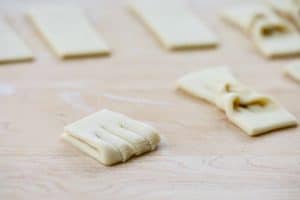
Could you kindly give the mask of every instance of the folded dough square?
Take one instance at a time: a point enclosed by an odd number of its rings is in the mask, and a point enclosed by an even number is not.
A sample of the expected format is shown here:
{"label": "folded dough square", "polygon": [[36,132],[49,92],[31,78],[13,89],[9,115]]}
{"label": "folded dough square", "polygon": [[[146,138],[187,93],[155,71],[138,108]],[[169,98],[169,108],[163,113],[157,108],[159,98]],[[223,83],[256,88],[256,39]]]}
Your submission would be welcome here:
{"label": "folded dough square", "polygon": [[298,125],[295,117],[288,112],[270,97],[266,95],[260,94],[246,87],[237,80],[234,77],[228,69],[222,66],[204,70],[186,75],[178,81],[178,88],[179,88],[194,96],[198,97],[216,105],[219,108],[225,112],[229,120],[239,127],[249,135],[253,136],[265,133],[273,130]]}
{"label": "folded dough square", "polygon": [[134,156],[137,156],[147,152],[155,150],[160,141],[160,137],[155,129],[151,126],[130,118],[122,114],[113,112],[109,110],[104,109],[69,125],[64,128],[64,132],[62,138],[82,151],[105,165],[112,165],[120,162],[124,162]]}

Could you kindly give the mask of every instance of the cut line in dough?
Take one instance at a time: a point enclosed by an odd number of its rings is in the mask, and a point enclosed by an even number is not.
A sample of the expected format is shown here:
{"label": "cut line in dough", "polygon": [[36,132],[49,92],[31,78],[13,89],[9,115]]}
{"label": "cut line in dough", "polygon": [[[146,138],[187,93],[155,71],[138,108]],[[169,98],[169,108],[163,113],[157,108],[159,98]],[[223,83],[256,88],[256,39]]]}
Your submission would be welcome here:
{"label": "cut line in dough", "polygon": [[193,48],[206,47],[213,47],[218,44],[218,40],[214,33],[211,32],[208,27],[201,22],[196,15],[195,15],[188,9],[186,5],[179,1],[167,0],[162,1],[158,0],[131,0],[129,4],[130,9],[138,16],[151,31],[165,48],[169,50],[176,50]]}
{"label": "cut line in dough", "polygon": [[124,162],[134,156],[137,156],[150,151],[155,150],[161,139],[154,128],[146,124],[129,118],[124,115],[107,110],[104,109],[69,125],[64,128],[64,132],[62,138],[82,151],[105,165],[112,165],[120,162]]}
{"label": "cut line in dough", "polygon": [[250,3],[248,4],[243,4],[234,6],[224,10],[222,14],[222,18],[232,24],[239,28],[250,36],[255,45],[260,52],[267,57],[280,57],[287,56],[300,55],[300,35],[295,27],[288,21],[277,16],[272,10],[272,9],[263,4],[256,4]]}
{"label": "cut line in dough", "polygon": [[31,51],[24,42],[12,28],[6,22],[2,21],[0,21],[0,64],[3,63],[14,62],[25,61],[29,61],[33,60],[33,55]]}
{"label": "cut line in dough", "polygon": [[58,7],[51,6],[47,7],[36,7],[29,10],[28,15],[33,24],[40,34],[55,53],[61,58],[67,58],[89,56],[93,56],[108,55],[110,51],[106,43],[100,35],[88,21],[84,15],[81,9],[74,7]]}
{"label": "cut line in dough", "polygon": [[191,73],[186,75],[178,81],[177,86],[180,89],[194,96],[205,100],[216,105],[219,108],[225,112],[230,121],[239,127],[249,135],[254,136],[278,129],[298,125],[295,117],[288,112],[277,103],[270,97],[256,92],[246,87],[238,81],[236,80],[227,67],[222,66]]}
{"label": "cut line in dough", "polygon": [[284,68],[284,71],[286,75],[287,75],[298,82],[299,84],[300,82],[300,62],[295,62],[291,63]]}

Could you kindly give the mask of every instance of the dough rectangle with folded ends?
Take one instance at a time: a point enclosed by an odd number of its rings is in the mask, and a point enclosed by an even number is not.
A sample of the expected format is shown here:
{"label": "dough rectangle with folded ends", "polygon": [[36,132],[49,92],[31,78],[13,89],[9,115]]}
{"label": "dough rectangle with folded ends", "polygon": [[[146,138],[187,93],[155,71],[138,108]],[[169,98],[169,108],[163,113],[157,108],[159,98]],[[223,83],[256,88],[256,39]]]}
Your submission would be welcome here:
{"label": "dough rectangle with folded ends", "polygon": [[242,4],[224,10],[222,16],[225,20],[238,27],[248,34],[251,38],[258,50],[267,57],[279,57],[295,55],[300,55],[300,35],[295,27],[288,21],[277,16],[270,8],[265,5],[261,4]]}
{"label": "dough rectangle with folded ends", "polygon": [[297,122],[294,116],[292,115],[270,97],[266,95],[258,93],[246,87],[237,80],[228,69],[227,67],[222,66],[204,70],[186,75],[178,81],[177,87],[192,95],[205,100],[216,105],[219,108],[225,112],[230,121],[231,121],[251,136],[259,135],[274,130],[297,125]]}
{"label": "dough rectangle with folded ends", "polygon": [[163,45],[166,49],[172,50],[194,48],[217,46],[218,40],[214,33],[198,19],[198,17],[192,13],[186,5],[179,1],[167,0],[162,1],[158,0],[131,0],[129,4],[130,8],[145,24],[154,34]]}
{"label": "dough rectangle with folded ends", "polygon": [[295,62],[291,63],[287,66],[286,66],[284,70],[285,70],[285,72],[287,75],[300,83],[300,62]]}
{"label": "dough rectangle with folded ends", "polygon": [[52,49],[59,57],[64,58],[87,56],[108,55],[110,51],[106,43],[102,38],[99,33],[95,30],[84,15],[81,9],[74,7],[55,7],[36,7],[29,10],[28,15],[30,19],[33,23],[35,27]]}
{"label": "dough rectangle with folded ends", "polygon": [[33,55],[31,51],[24,42],[18,35],[6,22],[2,21],[0,21],[0,63],[14,62],[19,61],[29,61],[33,59]]}
{"label": "dough rectangle with folded ends", "polygon": [[155,150],[160,141],[160,137],[155,129],[151,126],[132,119],[122,114],[113,112],[109,110],[104,109],[69,125],[64,128],[63,139],[70,143],[82,151],[105,165],[112,165],[120,162],[124,162],[134,156],[137,156],[147,152]]}

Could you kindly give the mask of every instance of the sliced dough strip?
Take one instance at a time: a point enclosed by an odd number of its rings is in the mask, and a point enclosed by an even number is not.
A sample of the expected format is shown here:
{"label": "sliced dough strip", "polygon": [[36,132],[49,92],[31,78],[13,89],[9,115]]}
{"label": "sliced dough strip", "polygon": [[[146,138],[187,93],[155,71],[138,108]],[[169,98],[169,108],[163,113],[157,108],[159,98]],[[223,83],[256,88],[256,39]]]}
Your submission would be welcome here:
{"label": "sliced dough strip", "polygon": [[120,152],[115,147],[108,143],[102,140],[100,140],[97,136],[90,134],[76,134],[74,133],[70,134],[69,132],[65,132],[62,136],[63,139],[79,149],[80,150],[90,156],[102,163],[106,165],[111,165],[122,161],[122,156]]}
{"label": "sliced dough strip", "polygon": [[135,155],[139,155],[150,150],[150,146],[149,142],[142,137],[136,134],[135,133],[120,127],[112,125],[103,125],[103,128],[116,136],[121,138],[129,143],[133,146]]}
{"label": "sliced dough strip", "polygon": [[177,87],[192,95],[206,100],[214,104],[224,111],[229,119],[248,134],[248,135],[253,136],[265,133],[273,130],[297,125],[296,119],[270,97],[256,92],[246,87],[236,80],[226,67],[218,67],[209,69],[189,74],[180,79]]}
{"label": "sliced dough strip", "polygon": [[160,142],[160,138],[158,134],[158,131],[156,130],[152,127],[151,126],[136,120],[130,118],[120,113],[115,113],[108,110],[103,110],[103,111],[107,117],[108,120],[108,118],[112,121],[116,121],[119,125],[119,126],[137,134],[143,137],[144,137],[144,139],[148,141],[151,146],[151,150],[154,150],[159,142]]}
{"label": "sliced dough strip", "polygon": [[204,47],[216,46],[218,42],[216,36],[199,20],[197,16],[192,13],[184,4],[177,0],[166,0],[162,1],[158,0],[131,0],[129,5],[132,11],[138,15],[138,16],[155,35],[165,48],[171,50],[191,48]]}
{"label": "sliced dough strip", "polygon": [[135,147],[131,144],[125,140],[121,137],[115,135],[103,128],[98,128],[100,129],[96,129],[94,133],[99,139],[103,140],[118,149],[122,156],[122,161],[124,162],[126,161],[135,154]]}

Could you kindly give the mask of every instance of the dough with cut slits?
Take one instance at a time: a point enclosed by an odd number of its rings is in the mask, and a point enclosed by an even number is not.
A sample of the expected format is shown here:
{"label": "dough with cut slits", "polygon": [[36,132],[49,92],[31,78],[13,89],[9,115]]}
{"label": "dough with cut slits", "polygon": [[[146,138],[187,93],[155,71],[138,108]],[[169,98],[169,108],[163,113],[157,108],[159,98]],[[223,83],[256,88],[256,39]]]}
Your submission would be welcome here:
{"label": "dough with cut slits", "polygon": [[213,33],[199,20],[197,16],[192,13],[189,8],[181,2],[177,0],[135,0],[131,0],[129,4],[132,11],[137,14],[140,19],[148,26],[165,48],[172,50],[181,49],[212,46],[216,46],[218,42],[216,37],[214,33]]}
{"label": "dough with cut slits", "polygon": [[96,31],[88,21],[80,9],[75,7],[59,7],[52,6],[48,7],[38,7],[31,9],[28,13],[28,15],[38,31],[58,56],[62,58],[76,57],[85,56],[106,55],[110,53],[110,51],[106,43],[102,38]]}
{"label": "dough with cut slits", "polygon": [[243,30],[243,31],[249,35],[256,46],[261,53],[268,57],[278,57],[296,55],[300,55],[300,35],[295,27],[288,21],[277,16],[272,10],[272,9],[263,4],[255,4],[252,3],[248,4],[243,4],[231,7],[227,9],[223,12],[222,17],[227,21]]}
{"label": "dough with cut slits", "polygon": [[179,88],[194,96],[198,97],[216,105],[219,108],[224,111],[229,119],[236,125],[246,132],[248,135],[253,136],[265,133],[277,129],[293,126],[297,124],[295,117],[288,112],[277,103],[270,97],[256,92],[246,87],[234,78],[230,71],[225,67],[216,67],[214,68],[208,69],[186,75],[178,81],[178,88]]}
{"label": "dough with cut slits", "polygon": [[17,34],[6,22],[2,21],[0,21],[0,63],[12,62],[19,61],[29,61],[33,59],[33,55],[31,51]]}
{"label": "dough with cut slits", "polygon": [[300,62],[293,62],[295,63],[291,63],[286,67],[285,68],[285,72],[287,75],[300,83]]}
{"label": "dough with cut slits", "polygon": [[148,125],[130,118],[122,114],[114,112],[104,109],[80,120],[65,127],[62,137],[67,141],[87,154],[105,165],[112,165],[120,162],[124,162],[131,158],[131,157],[140,155],[146,152],[154,151],[160,141],[160,138],[156,130],[152,127]]}

